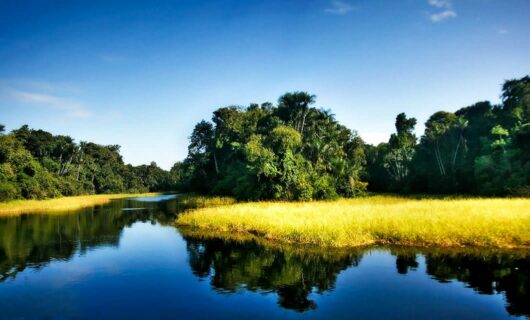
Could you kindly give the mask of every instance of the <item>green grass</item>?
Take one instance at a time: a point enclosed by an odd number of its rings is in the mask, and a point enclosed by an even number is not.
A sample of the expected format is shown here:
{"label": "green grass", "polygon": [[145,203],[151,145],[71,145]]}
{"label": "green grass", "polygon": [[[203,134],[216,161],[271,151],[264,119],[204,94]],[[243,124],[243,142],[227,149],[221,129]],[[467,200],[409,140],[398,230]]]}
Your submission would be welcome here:
{"label": "green grass", "polygon": [[18,200],[0,203],[0,216],[9,216],[18,215],[26,213],[38,213],[61,212],[71,211],[96,205],[103,205],[108,203],[113,199],[133,197],[150,196],[158,195],[162,193],[140,193],[136,194],[111,194],[89,195],[66,197],[43,200]]}
{"label": "green grass", "polygon": [[348,247],[379,244],[385,245],[389,244],[413,246],[474,246],[498,248],[530,247],[530,199],[417,199],[388,196],[374,196],[372,197],[315,202],[264,202],[244,203],[193,210],[179,216],[176,221],[177,225],[224,234],[246,234],[276,242],[318,245],[336,247]]}

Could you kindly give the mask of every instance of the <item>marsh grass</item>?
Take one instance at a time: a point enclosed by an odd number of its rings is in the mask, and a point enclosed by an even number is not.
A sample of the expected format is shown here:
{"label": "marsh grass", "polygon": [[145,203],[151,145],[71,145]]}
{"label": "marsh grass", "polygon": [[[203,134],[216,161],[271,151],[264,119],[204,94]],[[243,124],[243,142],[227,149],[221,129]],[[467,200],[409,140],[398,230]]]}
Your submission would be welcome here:
{"label": "marsh grass", "polygon": [[328,250],[321,250],[321,248],[313,245],[303,245],[270,240],[247,233],[236,233],[222,232],[211,230],[193,228],[185,226],[177,226],[178,230],[184,237],[204,241],[209,241],[218,239],[222,239],[228,245],[232,244],[243,245],[250,243],[253,243],[268,250],[278,250],[284,253],[304,255],[317,255],[323,257],[330,257],[345,256],[354,253],[358,253],[360,254],[371,248],[362,247],[348,248],[338,247],[328,248]]}
{"label": "marsh grass", "polygon": [[291,243],[270,240],[247,233],[233,233],[194,228],[186,226],[178,226],[179,231],[184,237],[204,241],[209,241],[219,239],[226,241],[226,243],[244,244],[252,242],[266,249],[273,249],[292,253],[309,254],[327,257],[328,256],[341,256],[348,255],[352,253],[363,254],[369,253],[375,251],[388,251],[394,255],[401,255],[420,254],[432,256],[457,257],[464,255],[472,257],[479,257],[483,259],[490,259],[493,257],[527,258],[530,253],[528,249],[524,248],[502,248],[488,247],[488,248],[473,246],[464,247],[460,246],[445,247],[439,246],[423,246],[377,245],[346,247],[327,247],[324,251],[320,246]]}
{"label": "marsh grass", "polygon": [[429,246],[471,246],[501,248],[530,247],[530,199],[418,199],[389,196],[373,196],[371,197],[315,202],[262,202],[244,203],[199,209],[180,215],[176,221],[178,225],[224,233],[234,233],[249,234],[272,241],[338,247],[349,247],[379,244],[384,245]]}
{"label": "marsh grass", "polygon": [[96,205],[103,205],[108,203],[114,199],[160,195],[162,193],[139,193],[137,194],[110,194],[90,195],[66,197],[43,200],[17,200],[8,202],[0,203],[0,216],[9,216],[18,215],[26,213],[45,213],[66,212],[93,206]]}
{"label": "marsh grass", "polygon": [[178,198],[179,204],[185,208],[193,209],[200,208],[209,208],[222,206],[236,204],[236,199],[229,197],[216,197],[204,196],[192,194],[184,194]]}

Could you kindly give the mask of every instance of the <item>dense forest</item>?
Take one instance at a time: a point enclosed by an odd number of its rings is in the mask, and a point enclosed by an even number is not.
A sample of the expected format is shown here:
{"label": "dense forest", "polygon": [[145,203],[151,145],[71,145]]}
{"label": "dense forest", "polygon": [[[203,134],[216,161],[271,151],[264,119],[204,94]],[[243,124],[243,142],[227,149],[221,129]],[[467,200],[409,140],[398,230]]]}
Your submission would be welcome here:
{"label": "dense forest", "polygon": [[70,136],[54,135],[46,131],[31,129],[26,124],[8,134],[4,134],[4,126],[0,126],[0,202],[15,199],[39,199],[86,194],[161,191],[173,189],[175,183],[171,173],[160,168],[153,162],[149,165],[133,166],[129,164],[125,165],[119,152],[120,146],[116,145],[104,146],[89,142],[83,142],[75,143]]}
{"label": "dense forest", "polygon": [[530,196],[530,76],[519,79],[506,81],[502,87],[501,104],[495,106],[486,100],[453,112],[438,111],[426,121],[424,134],[418,138],[415,134],[416,119],[402,113],[396,116],[396,131],[387,142],[375,146],[365,143],[357,133],[340,124],[330,111],[314,107],[316,96],[303,92],[287,93],[280,97],[277,104],[268,103],[223,107],[214,111],[211,122],[203,120],[196,125],[191,135],[187,158],[166,172],[153,162],[149,165],[134,166],[124,164],[117,145],[104,146],[88,142],[76,142],[69,136],[56,135],[24,126],[7,134],[0,125],[0,201],[25,198],[35,199],[84,194],[158,191],[171,190],[233,196],[239,199],[277,199],[294,200],[327,199],[360,195],[370,191],[375,192]]}
{"label": "dense forest", "polygon": [[396,131],[387,142],[375,146],[364,143],[357,133],[340,124],[330,111],[313,107],[315,96],[302,92],[287,93],[279,98],[277,106],[270,103],[252,104],[247,107],[232,106],[217,109],[213,114],[212,122],[202,121],[196,125],[191,135],[187,158],[173,167],[181,189],[211,194],[231,195],[241,199],[285,199],[289,200],[326,199],[354,196],[369,191],[379,192],[530,196],[530,76],[515,80],[506,81],[502,87],[501,104],[495,106],[486,101],[462,108],[454,112],[440,111],[433,114],[425,124],[425,133],[418,139],[414,132],[417,121],[403,113],[397,115],[395,123]]}

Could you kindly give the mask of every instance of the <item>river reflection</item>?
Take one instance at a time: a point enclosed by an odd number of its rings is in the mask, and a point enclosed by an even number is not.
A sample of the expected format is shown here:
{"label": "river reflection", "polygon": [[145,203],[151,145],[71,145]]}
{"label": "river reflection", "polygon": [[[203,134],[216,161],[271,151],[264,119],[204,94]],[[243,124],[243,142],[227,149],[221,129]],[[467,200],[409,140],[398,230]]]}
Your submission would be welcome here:
{"label": "river reflection", "polygon": [[338,274],[345,269],[358,266],[364,254],[374,251],[389,251],[395,258],[396,273],[404,275],[419,268],[418,257],[422,256],[425,260],[427,274],[440,283],[459,281],[481,294],[504,293],[507,301],[506,309],[511,315],[530,316],[530,262],[527,252],[488,251],[484,250],[401,248],[367,248],[323,253],[315,250],[300,250],[289,246],[273,248],[259,245],[254,242],[226,241],[217,239],[203,240],[199,238],[185,237],[189,254],[189,262],[194,274],[201,278],[209,278],[213,288],[222,293],[234,293],[244,289],[254,291],[276,292],[279,298],[277,303],[282,307],[303,312],[318,306],[307,297],[313,292],[321,294],[333,290]]}
{"label": "river reflection", "polygon": [[491,254],[486,256],[482,256],[478,254],[463,253],[450,255],[441,253],[436,254],[426,254],[427,273],[440,282],[445,282],[454,280],[461,281],[481,294],[504,293],[507,301],[507,311],[513,315],[530,316],[530,263],[527,255],[516,256],[507,254]]}
{"label": "river reflection", "polygon": [[285,308],[301,311],[316,308],[316,304],[307,297],[313,291],[320,293],[332,290],[338,274],[349,266],[357,266],[362,256],[362,251],[354,251],[347,253],[337,253],[325,255],[307,251],[299,251],[286,248],[280,249],[261,246],[253,242],[242,243],[219,240],[202,241],[185,236],[189,258],[190,267],[195,275],[201,278],[211,278],[211,284],[219,293],[234,293],[244,289],[261,292],[274,292],[278,294],[279,298],[278,304]]}
{"label": "river reflection", "polygon": [[[99,206],[70,213],[45,215],[45,214],[24,215],[15,217],[0,218],[0,282],[14,276],[28,267],[41,268],[52,260],[68,260],[77,252],[84,254],[89,250],[104,246],[117,246],[123,229],[138,221],[151,223],[172,224],[178,207],[176,202],[145,202],[132,200],[116,200],[105,206]],[[135,206],[144,210],[133,210],[123,213],[123,209],[136,208]]]}
{"label": "river reflection", "polygon": [[142,199],[120,200],[107,205],[67,214],[27,215],[0,219],[0,318],[42,317],[91,318],[127,317],[140,318],[164,318],[179,315],[186,318],[298,318],[302,317],[327,318],[393,318],[416,317],[445,318],[506,318],[510,316],[530,317],[530,260],[528,251],[498,251],[453,249],[391,248],[366,248],[335,250],[268,244],[258,241],[224,240],[190,230],[177,230],[172,223],[181,208],[177,198],[165,197],[155,201]]}

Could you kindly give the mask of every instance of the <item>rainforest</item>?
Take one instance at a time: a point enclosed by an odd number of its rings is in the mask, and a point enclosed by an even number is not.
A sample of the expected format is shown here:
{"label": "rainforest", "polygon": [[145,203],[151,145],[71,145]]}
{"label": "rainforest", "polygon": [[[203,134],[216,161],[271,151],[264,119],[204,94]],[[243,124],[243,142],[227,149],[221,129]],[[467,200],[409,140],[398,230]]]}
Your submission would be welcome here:
{"label": "rainforest", "polygon": [[18,1],[0,1],[0,319],[517,319],[530,319],[530,24],[528,0],[483,1],[429,0],[391,1],[334,0],[246,1],[223,0],[91,1]]}
{"label": "rainforest", "polygon": [[74,195],[177,190],[183,192],[230,196],[243,200],[313,200],[360,196],[372,192],[404,194],[439,194],[494,196],[528,196],[530,191],[530,76],[504,82],[501,93],[502,103],[496,106],[485,100],[454,111],[439,111],[427,118],[424,134],[417,138],[414,129],[418,120],[401,112],[395,119],[395,131],[386,142],[374,146],[364,142],[357,132],[340,124],[331,111],[315,107],[316,97],[306,92],[286,93],[279,98],[277,104],[268,103],[222,107],[214,111],[211,121],[198,122],[190,134],[187,159],[177,163],[168,171],[159,168],[156,163],[138,166],[126,165],[120,155],[118,145],[105,146],[83,141],[76,143],[72,137],[52,134],[25,126],[0,136],[0,199],[4,201],[16,199],[40,199]]}

